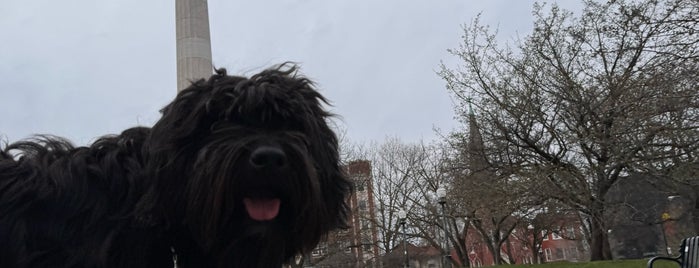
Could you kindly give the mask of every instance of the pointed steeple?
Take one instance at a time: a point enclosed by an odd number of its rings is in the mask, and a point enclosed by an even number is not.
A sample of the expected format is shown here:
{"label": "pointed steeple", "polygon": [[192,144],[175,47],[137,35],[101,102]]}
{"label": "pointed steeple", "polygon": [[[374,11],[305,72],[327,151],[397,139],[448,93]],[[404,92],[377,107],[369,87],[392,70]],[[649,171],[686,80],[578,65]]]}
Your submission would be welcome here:
{"label": "pointed steeple", "polygon": [[469,134],[467,146],[468,166],[472,174],[480,173],[486,171],[488,168],[488,164],[487,160],[485,156],[485,148],[481,133],[477,123],[476,117],[472,107],[472,98],[467,98],[469,112],[468,116],[469,130]]}
{"label": "pointed steeple", "polygon": [[467,98],[468,108],[469,114],[470,116],[474,114],[472,104],[472,98],[470,97]]}

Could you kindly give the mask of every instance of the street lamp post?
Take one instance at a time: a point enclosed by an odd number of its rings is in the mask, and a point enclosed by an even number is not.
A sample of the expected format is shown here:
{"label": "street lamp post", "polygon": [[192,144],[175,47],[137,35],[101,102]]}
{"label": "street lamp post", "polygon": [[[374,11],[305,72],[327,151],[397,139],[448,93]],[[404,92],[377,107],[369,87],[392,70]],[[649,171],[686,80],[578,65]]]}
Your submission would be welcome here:
{"label": "street lamp post", "polygon": [[667,196],[668,203],[669,202],[668,206],[665,213],[664,211],[661,215],[661,220],[660,225],[663,241],[665,245],[665,252],[668,257],[672,254],[672,250],[669,246],[666,231],[666,222],[672,220],[673,220],[670,213],[674,211],[675,210],[671,207],[675,199],[676,200],[677,200],[682,197],[678,195]]}
{"label": "street lamp post", "polygon": [[444,231],[444,250],[445,254],[443,260],[443,267],[448,267],[450,262],[449,257],[450,259],[449,244],[449,235],[447,225],[445,205],[446,205],[446,189],[441,185],[437,190],[438,203],[441,205],[442,211],[442,216]]}
{"label": "street lamp post", "polygon": [[402,227],[402,233],[403,245],[405,261],[404,266],[405,268],[409,268],[409,257],[407,249],[406,233],[405,229],[407,214],[405,210],[401,209],[400,209],[398,213],[399,221]]}
{"label": "street lamp post", "polygon": [[659,225],[659,227],[660,227],[664,245],[665,250],[665,254],[668,256],[670,256],[670,251],[671,251],[668,245],[668,243],[665,228],[665,221],[666,221],[668,217],[666,212],[661,215],[661,221]]}

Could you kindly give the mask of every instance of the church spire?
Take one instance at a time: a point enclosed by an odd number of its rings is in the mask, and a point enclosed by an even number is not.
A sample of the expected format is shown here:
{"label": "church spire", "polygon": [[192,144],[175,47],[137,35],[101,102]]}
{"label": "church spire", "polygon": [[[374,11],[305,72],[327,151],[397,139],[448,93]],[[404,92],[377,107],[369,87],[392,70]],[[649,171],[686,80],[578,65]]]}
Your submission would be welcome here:
{"label": "church spire", "polygon": [[469,116],[470,116],[474,114],[472,104],[472,99],[471,97],[467,97],[468,108]]}
{"label": "church spire", "polygon": [[469,133],[467,146],[468,166],[471,172],[471,174],[480,173],[487,170],[489,166],[485,154],[485,147],[475,114],[472,107],[472,98],[467,98],[469,112],[468,115]]}

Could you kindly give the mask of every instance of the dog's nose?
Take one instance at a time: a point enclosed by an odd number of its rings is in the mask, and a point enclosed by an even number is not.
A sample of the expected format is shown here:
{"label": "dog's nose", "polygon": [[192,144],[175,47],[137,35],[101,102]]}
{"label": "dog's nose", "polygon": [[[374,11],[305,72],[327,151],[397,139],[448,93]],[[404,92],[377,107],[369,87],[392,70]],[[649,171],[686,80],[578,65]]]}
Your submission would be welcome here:
{"label": "dog's nose", "polygon": [[287,163],[286,155],[280,148],[269,146],[261,146],[256,149],[251,153],[250,158],[250,162],[252,167],[260,169],[263,168],[279,168],[284,167]]}

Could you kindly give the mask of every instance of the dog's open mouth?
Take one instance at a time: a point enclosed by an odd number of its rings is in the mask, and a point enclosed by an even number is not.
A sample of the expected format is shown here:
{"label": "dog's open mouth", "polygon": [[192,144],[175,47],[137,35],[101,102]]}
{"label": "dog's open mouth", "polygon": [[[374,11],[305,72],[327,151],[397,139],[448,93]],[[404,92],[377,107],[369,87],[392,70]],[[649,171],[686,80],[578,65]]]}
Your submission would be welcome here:
{"label": "dog's open mouth", "polygon": [[243,201],[246,210],[250,218],[257,221],[266,221],[273,220],[279,214],[280,202],[280,198],[244,198]]}

